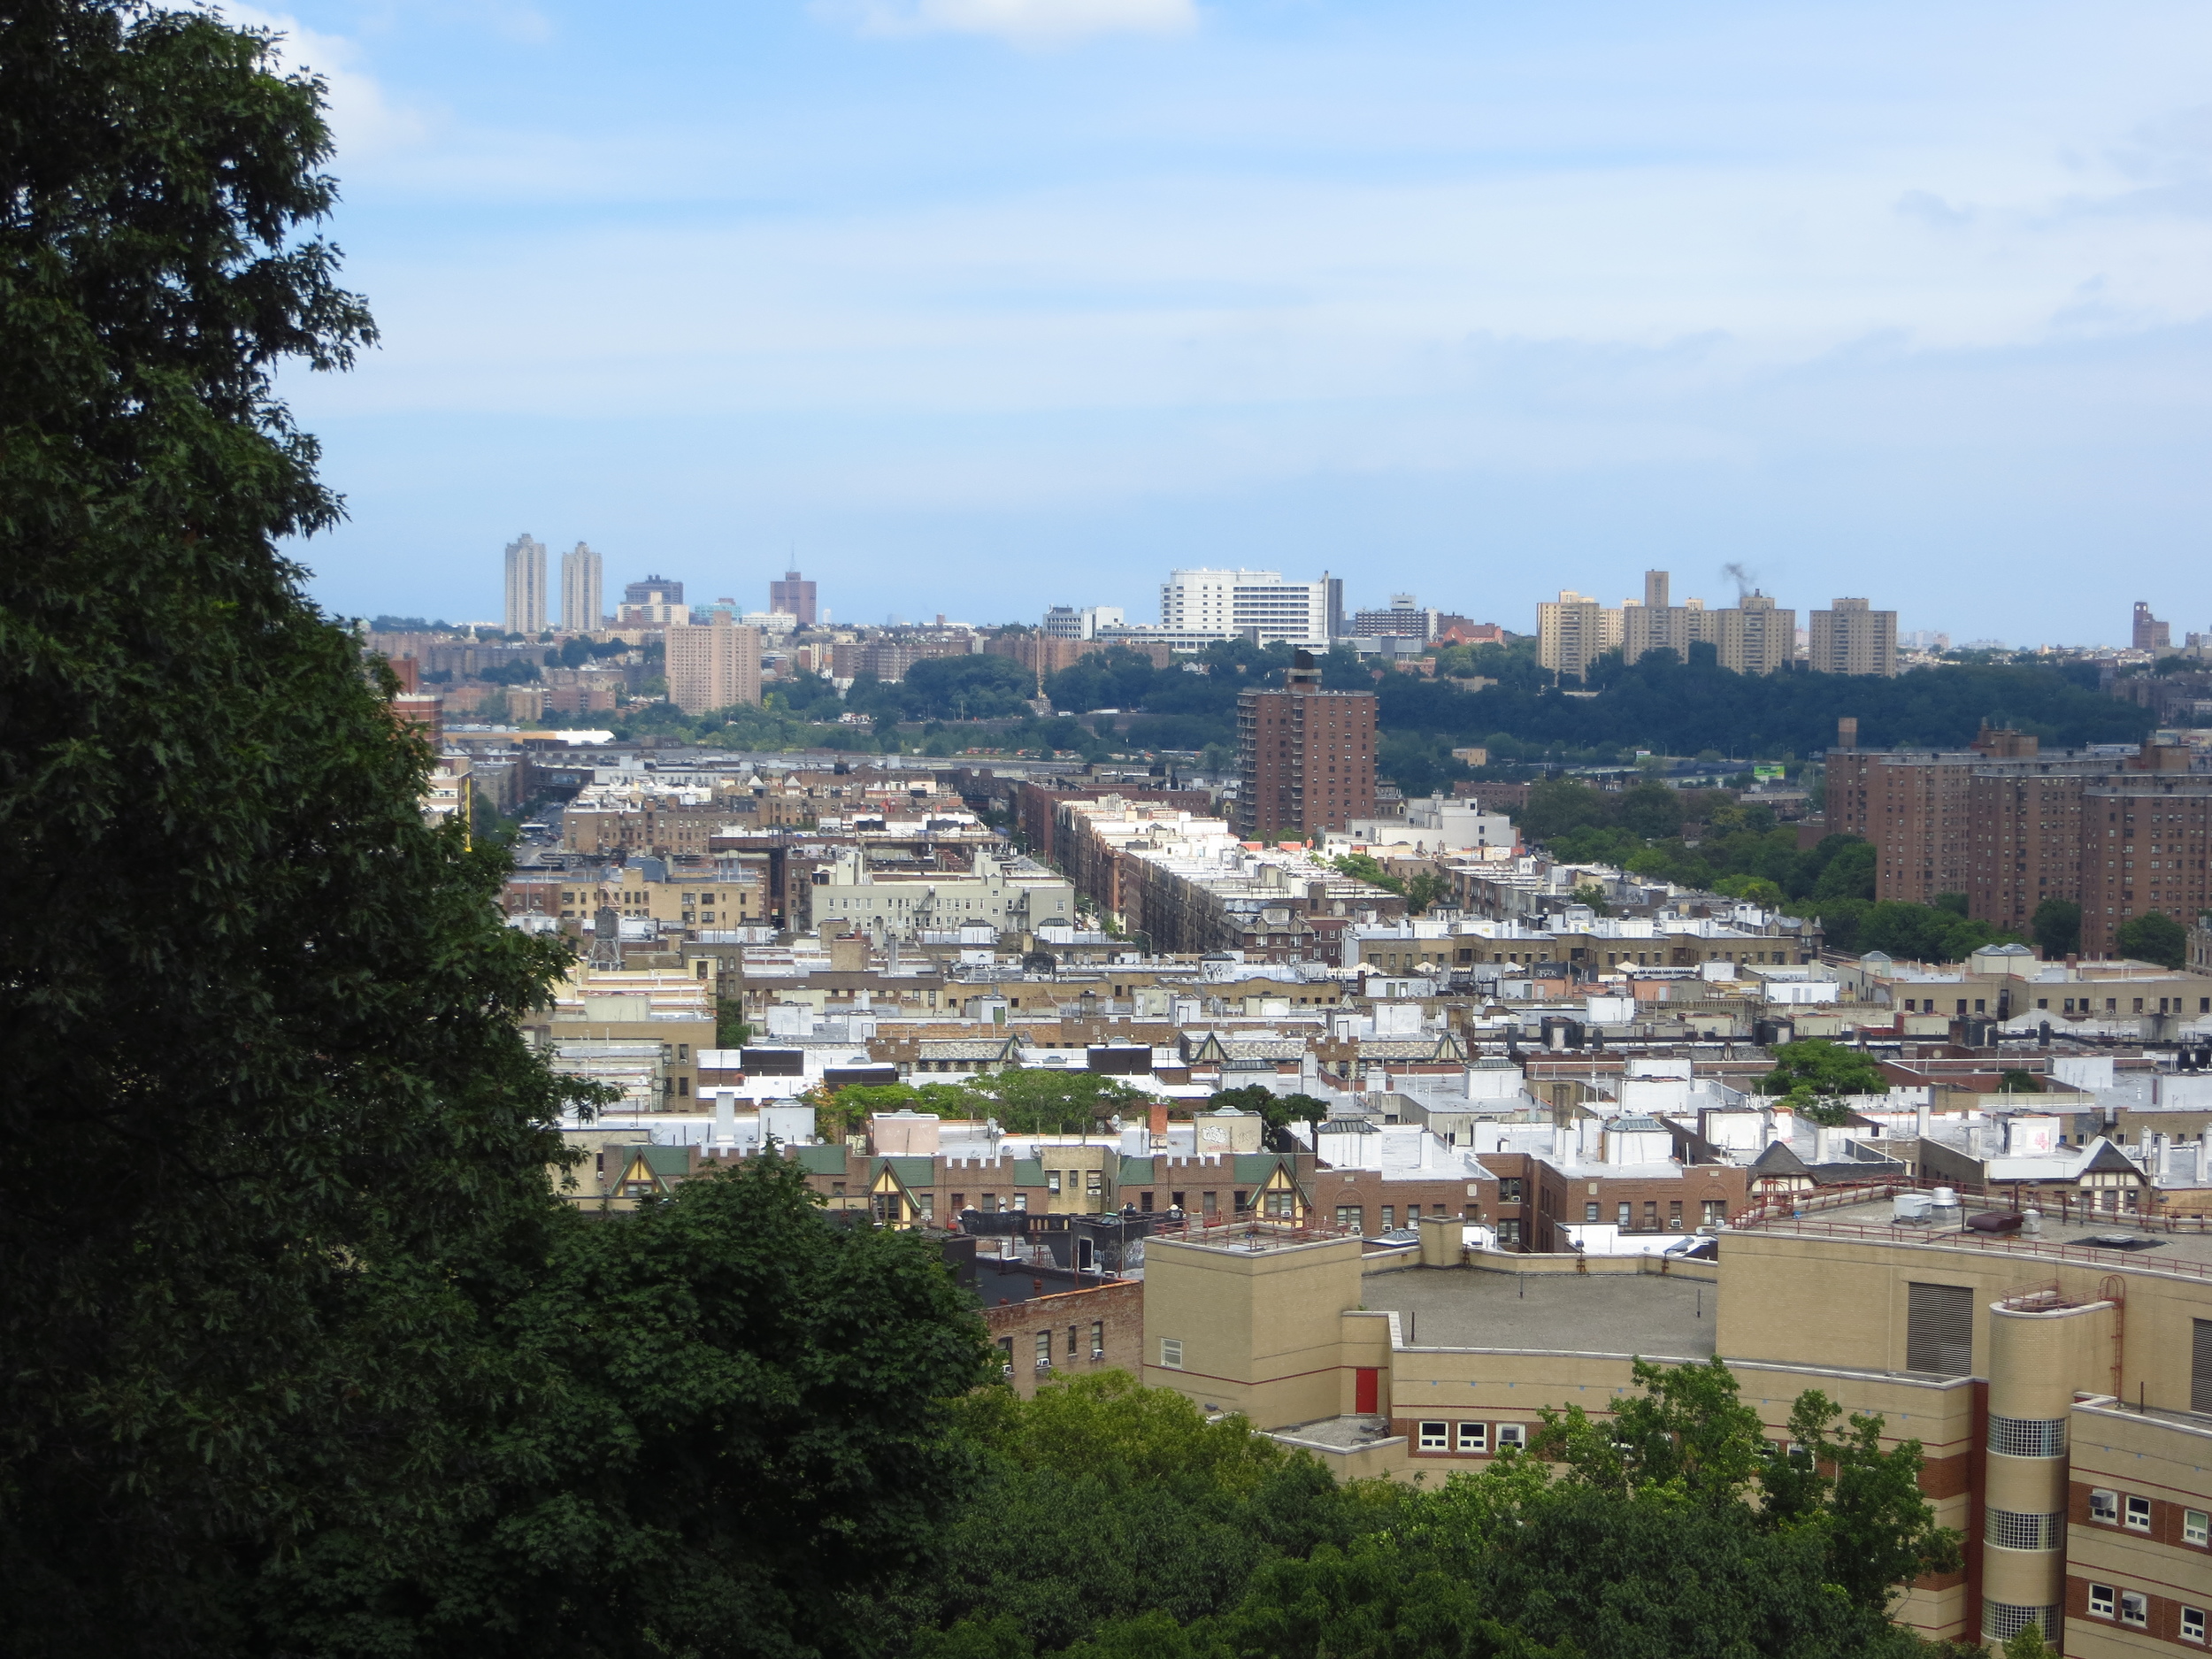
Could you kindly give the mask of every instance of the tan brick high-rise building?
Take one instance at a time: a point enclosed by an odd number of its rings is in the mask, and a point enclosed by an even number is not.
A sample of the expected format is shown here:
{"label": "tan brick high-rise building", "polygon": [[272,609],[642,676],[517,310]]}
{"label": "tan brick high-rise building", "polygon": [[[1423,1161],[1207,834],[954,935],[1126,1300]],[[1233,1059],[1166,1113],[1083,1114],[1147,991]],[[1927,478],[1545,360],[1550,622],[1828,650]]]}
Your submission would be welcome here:
{"label": "tan brick high-rise building", "polygon": [[1890,677],[1896,674],[1896,613],[1893,611],[1873,611],[1865,598],[1840,597],[1834,600],[1831,609],[1809,612],[1809,664],[1813,672],[1839,675]]}
{"label": "tan brick high-rise building", "polygon": [[1598,600],[1563,589],[1556,601],[1539,603],[1539,663],[1541,667],[1578,679],[1584,677],[1590,664],[1605,651],[1624,645],[1624,610],[1605,608]]}
{"label": "tan brick high-rise building", "polygon": [[1756,591],[1740,596],[1737,607],[1709,613],[1717,625],[1717,641],[1719,666],[1741,673],[1767,675],[1790,665],[1795,656],[1795,610],[1778,607],[1772,599]]}
{"label": "tan brick high-rise building", "polygon": [[1255,690],[1240,694],[1238,712],[1240,788],[1237,810],[1240,833],[1248,839],[1310,838],[1324,829],[1342,829],[1352,818],[1372,816],[1375,798],[1375,752],[1378,698],[1371,693],[1324,691],[1311,656],[1300,651],[1281,690]]}
{"label": "tan brick high-rise building", "polygon": [[685,712],[695,715],[738,704],[759,704],[762,696],[760,633],[757,628],[734,625],[727,611],[717,610],[707,626],[672,623],[665,628],[666,672],[670,701]]}

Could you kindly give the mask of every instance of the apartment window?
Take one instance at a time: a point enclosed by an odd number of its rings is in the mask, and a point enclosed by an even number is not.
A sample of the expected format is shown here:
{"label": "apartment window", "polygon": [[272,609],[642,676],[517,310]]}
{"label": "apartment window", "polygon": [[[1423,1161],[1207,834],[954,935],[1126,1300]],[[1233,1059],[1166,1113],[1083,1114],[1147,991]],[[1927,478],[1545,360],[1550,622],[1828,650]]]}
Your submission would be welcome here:
{"label": "apartment window", "polygon": [[1218,1210],[1217,1194],[1214,1192],[1206,1192],[1202,1194],[1202,1214],[1209,1217],[1217,1215]]}
{"label": "apartment window", "polygon": [[1102,1171],[1094,1170],[1086,1171],[1086,1180],[1085,1188],[1087,1195],[1095,1197],[1102,1194]]}
{"label": "apartment window", "polygon": [[2124,1525],[2130,1530],[2148,1532],[2152,1527],[2152,1501],[2147,1496],[2128,1496],[2125,1501]]}
{"label": "apartment window", "polygon": [[1523,1202],[1523,1178],[1501,1178],[1499,1200],[1502,1203],[1518,1203]]}
{"label": "apartment window", "polygon": [[1456,1426],[1456,1449],[1463,1454],[1485,1454],[1488,1448],[1488,1425],[1481,1422],[1462,1421]]}
{"label": "apartment window", "polygon": [[2114,1586],[2092,1583],[2087,1587],[2087,1612],[2092,1617],[2109,1619],[2115,1616],[2116,1597]]}
{"label": "apartment window", "polygon": [[2207,1640],[2207,1616],[2204,1609],[2184,1606],[2179,1609],[2178,1632],[2182,1640],[2201,1643]]}
{"label": "apartment window", "polygon": [[1497,1226],[1497,1240],[1501,1247],[1517,1249],[1521,1240],[1521,1225],[1518,1220],[1502,1220]]}
{"label": "apartment window", "polygon": [[1185,1193],[1172,1190],[1170,1194],[1171,1208],[1179,1210],[1185,1206]]}
{"label": "apartment window", "polygon": [[2116,1525],[2119,1517],[2118,1494],[2111,1490],[2095,1489],[2090,1494],[2090,1517],[2093,1522],[2108,1525]]}
{"label": "apartment window", "polygon": [[1046,1183],[1048,1191],[1052,1194],[1059,1194],[1062,1189],[1062,1173],[1056,1170],[1046,1171]]}
{"label": "apartment window", "polygon": [[1163,1368],[1179,1370],[1184,1367],[1183,1341],[1179,1339],[1161,1338],[1159,1343],[1159,1363]]}
{"label": "apartment window", "polygon": [[1155,1208],[1155,1194],[1148,1190],[1140,1194],[1139,1206],[1141,1213],[1152,1213]]}
{"label": "apartment window", "polygon": [[1385,1204],[1381,1208],[1381,1229],[1386,1233],[1394,1230],[1395,1223],[1395,1206]]}
{"label": "apartment window", "polygon": [[2182,1536],[2185,1544],[2203,1547],[2212,1544],[2212,1516],[2204,1510],[2185,1509],[2183,1516]]}
{"label": "apartment window", "polygon": [[1601,1218],[1601,1205],[1597,1201],[1586,1202],[1585,1208],[1585,1219],[1586,1223],[1598,1223]]}
{"label": "apartment window", "polygon": [[1091,1356],[1094,1361],[1102,1359],[1104,1356],[1104,1325],[1102,1321],[1094,1321],[1090,1326]]}
{"label": "apartment window", "polygon": [[1724,1225],[1726,1218],[1726,1206],[1724,1199],[1709,1199],[1702,1201],[1703,1225],[1717,1226]]}
{"label": "apartment window", "polygon": [[1526,1426],[1521,1424],[1509,1423],[1497,1425],[1496,1440],[1499,1451],[1524,1448],[1527,1442]]}
{"label": "apartment window", "polygon": [[2196,1319],[2193,1324],[2192,1409],[2202,1413],[2212,1413],[2212,1320]]}
{"label": "apartment window", "polygon": [[1441,1421],[1423,1421],[1418,1425],[1417,1449],[1426,1452],[1441,1452],[1449,1449],[1449,1425]]}
{"label": "apartment window", "polygon": [[1628,1201],[1621,1201],[1617,1204],[1616,1225],[1623,1230],[1632,1229],[1632,1203]]}
{"label": "apartment window", "polygon": [[1335,1210],[1336,1224],[1339,1228],[1357,1233],[1363,1232],[1363,1210],[1360,1205],[1338,1205]]}
{"label": "apartment window", "polygon": [[1643,1231],[1658,1231],[1657,1201],[1647,1200],[1643,1207]]}
{"label": "apartment window", "polygon": [[1018,1193],[1012,1195],[1011,1208],[1015,1212],[1026,1212],[1028,1194],[1025,1193]]}
{"label": "apartment window", "polygon": [[2123,1592],[2119,1598],[2119,1618],[2122,1623],[2140,1628],[2147,1626],[2148,1597],[2141,1592]]}
{"label": "apartment window", "polygon": [[1668,1230],[1678,1233],[1684,1230],[1683,1202],[1678,1200],[1669,1202]]}

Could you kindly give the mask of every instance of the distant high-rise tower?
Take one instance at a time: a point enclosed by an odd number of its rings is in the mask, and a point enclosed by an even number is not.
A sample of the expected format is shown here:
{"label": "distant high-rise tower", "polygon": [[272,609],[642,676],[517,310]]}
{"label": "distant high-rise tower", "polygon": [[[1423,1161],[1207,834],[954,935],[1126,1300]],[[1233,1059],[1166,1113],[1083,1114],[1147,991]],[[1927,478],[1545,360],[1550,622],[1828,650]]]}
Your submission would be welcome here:
{"label": "distant high-rise tower", "polygon": [[2170,648],[2170,631],[2169,623],[2155,618],[2147,602],[2136,601],[2133,607],[2132,627],[2132,649],[2143,650],[2165,650]]}
{"label": "distant high-rise tower", "polygon": [[545,629],[547,612],[547,548],[526,532],[505,548],[504,628],[508,634],[536,634]]}
{"label": "distant high-rise tower", "polygon": [[787,571],[781,580],[772,580],[770,585],[769,611],[795,617],[801,627],[812,627],[817,620],[817,583],[803,579],[797,570]]}
{"label": "distant high-rise tower", "polygon": [[757,628],[734,625],[727,609],[716,609],[706,625],[671,623],[665,628],[665,671],[670,701],[686,713],[696,715],[741,703],[757,704],[761,702],[761,634]]}
{"label": "distant high-rise tower", "polygon": [[659,603],[681,604],[684,601],[684,585],[680,580],[672,581],[654,574],[641,580],[630,583],[625,588],[625,603],[635,605]]}
{"label": "distant high-rise tower", "polygon": [[572,551],[564,555],[562,567],[561,629],[573,633],[594,632],[604,626],[603,605],[603,557],[580,541]]}
{"label": "distant high-rise tower", "polygon": [[1297,651],[1282,690],[1250,690],[1239,694],[1240,789],[1237,808],[1240,834],[1248,839],[1313,838],[1325,829],[1343,830],[1349,819],[1370,816],[1375,810],[1377,697],[1374,693],[1324,691],[1312,655]]}
{"label": "distant high-rise tower", "polygon": [[1830,610],[1809,612],[1809,665],[1814,672],[1863,676],[1895,676],[1896,612],[1872,611],[1864,598],[1835,598]]}
{"label": "distant high-rise tower", "polygon": [[1577,678],[1584,677],[1590,664],[1605,651],[1623,645],[1623,610],[1604,608],[1597,600],[1564,589],[1556,601],[1539,603],[1539,661],[1541,667]]}

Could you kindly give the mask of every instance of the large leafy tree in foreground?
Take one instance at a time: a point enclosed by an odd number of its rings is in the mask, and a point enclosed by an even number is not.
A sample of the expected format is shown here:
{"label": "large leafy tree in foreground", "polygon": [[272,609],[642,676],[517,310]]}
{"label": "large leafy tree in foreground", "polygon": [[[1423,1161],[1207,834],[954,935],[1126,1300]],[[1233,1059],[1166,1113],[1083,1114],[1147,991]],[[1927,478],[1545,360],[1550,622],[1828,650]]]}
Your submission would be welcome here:
{"label": "large leafy tree in foreground", "polygon": [[328,526],[338,511],[270,386],[286,359],[335,367],[371,335],[365,311],[334,284],[333,250],[298,234],[331,204],[317,88],[271,71],[263,42],[206,18],[11,0],[0,26],[0,854],[15,889],[0,915],[0,1596],[58,1651],[134,1639],[191,1646],[236,1615],[232,1586],[256,1549],[309,1532],[342,1504],[371,1525],[443,1498],[457,1440],[503,1384],[501,1360],[473,1356],[483,1310],[544,1256],[556,1085],[523,1049],[511,1022],[557,965],[544,948],[488,922],[496,860],[423,826],[416,803],[426,752],[399,737],[347,637],[307,604],[274,540]]}
{"label": "large leafy tree in foreground", "polygon": [[918,1509],[956,1487],[931,1402],[974,1380],[979,1340],[918,1246],[830,1231],[787,1171],[703,1183],[665,1210],[594,1225],[567,1213],[548,1188],[564,1088],[520,1041],[513,1016],[541,999],[563,955],[498,924],[502,857],[420,820],[426,749],[396,731],[349,638],[309,605],[279,543],[329,526],[339,511],[272,385],[284,364],[339,368],[373,334],[313,227],[332,206],[319,87],[273,68],[266,40],[210,17],[83,0],[0,0],[0,862],[12,878],[0,935],[0,1587],[11,1651],[27,1654],[818,1650],[839,1591],[914,1554]]}

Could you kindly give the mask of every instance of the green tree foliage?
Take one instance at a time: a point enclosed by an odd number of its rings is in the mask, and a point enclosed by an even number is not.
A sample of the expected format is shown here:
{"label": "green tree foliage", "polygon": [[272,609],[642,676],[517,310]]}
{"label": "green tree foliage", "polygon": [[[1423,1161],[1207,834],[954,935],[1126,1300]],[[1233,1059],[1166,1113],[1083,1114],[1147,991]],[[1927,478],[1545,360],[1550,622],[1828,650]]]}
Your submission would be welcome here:
{"label": "green tree foliage", "polygon": [[[1992,714],[2053,744],[2140,741],[2154,721],[2151,711],[2099,695],[2093,676],[2039,665],[1978,664],[1938,667],[1881,681],[1793,671],[1761,678],[1721,670],[1706,651],[1686,664],[1665,652],[1624,668],[1616,653],[1592,672],[1589,697],[1563,695],[1523,651],[1486,646],[1440,652],[1437,677],[1376,672],[1343,649],[1322,660],[1325,687],[1377,692],[1385,773],[1412,793],[1425,793],[1467,772],[1448,757],[1451,745],[1486,743],[1495,757],[1525,760],[1613,759],[1637,747],[1669,755],[1804,755],[1829,744],[1839,713],[1855,713],[1866,744],[1962,747]],[[1211,725],[1214,741],[1233,742],[1235,692],[1279,680],[1289,651],[1234,641],[1210,649],[1196,676],[1123,650],[1094,654],[1047,681],[1055,706],[1074,711],[1101,707],[1191,716]],[[1452,682],[1463,671],[1501,682],[1472,693]]]}
{"label": "green tree foliage", "polygon": [[716,1047],[726,1049],[741,1048],[751,1041],[750,1028],[744,1019],[742,1002],[726,998],[717,998],[716,1004]]}
{"label": "green tree foliage", "polygon": [[0,13],[0,825],[12,872],[42,896],[0,922],[1,1043],[14,1086],[0,1111],[13,1151],[0,1204],[0,1586],[22,1650],[96,1652],[233,1630],[253,1574],[335,1511],[377,1529],[441,1501],[453,1429],[488,1410],[506,1365],[484,1351],[486,1316],[547,1248],[546,1167],[561,1090],[525,1049],[513,1022],[559,967],[559,949],[494,925],[501,857],[424,828],[416,805],[429,754],[397,733],[349,637],[313,611],[274,540],[329,526],[338,511],[270,384],[281,361],[338,367],[372,333],[363,307],[334,285],[333,250],[300,233],[331,205],[316,88],[271,70],[261,42],[203,16],[57,3]]}
{"label": "green tree foliage", "polygon": [[565,949],[499,924],[503,856],[420,818],[429,750],[398,727],[349,636],[310,605],[279,541],[329,526],[339,510],[272,385],[280,366],[341,367],[372,330],[312,227],[333,203],[319,88],[275,67],[265,39],[208,14],[49,0],[0,10],[0,821],[12,876],[39,897],[0,920],[0,1052],[11,1073],[0,1207],[0,1587],[12,1653],[789,1653],[829,1612],[829,1593],[896,1566],[958,1486],[928,1402],[972,1380],[977,1336],[919,1249],[829,1231],[788,1174],[688,1188],[669,1212],[587,1225],[549,1190],[561,1109],[589,1093],[549,1074],[518,1028],[567,963]]}
{"label": "green tree foliage", "polygon": [[1405,898],[1409,914],[1420,915],[1449,893],[1449,881],[1439,872],[1425,868],[1403,878],[1390,872],[1370,854],[1354,853],[1342,855],[1332,861],[1338,870]]}
{"label": "green tree foliage", "polygon": [[1764,1095],[1782,1095],[1803,1086],[1825,1097],[1886,1093],[1889,1086],[1877,1062],[1863,1050],[1824,1040],[1809,1039],[1778,1045],[1774,1050],[1775,1067],[1759,1081],[1757,1091]]}
{"label": "green tree foliage", "polygon": [[1217,1090],[1208,1101],[1208,1110],[1229,1109],[1261,1114],[1270,1128],[1282,1129],[1293,1123],[1317,1124],[1325,1119],[1329,1111],[1325,1102],[1301,1092],[1279,1095],[1260,1084]]}
{"label": "green tree foliage", "polygon": [[1960,961],[1985,945],[2018,941],[2015,933],[1961,915],[1949,909],[1901,901],[1816,900],[1799,902],[1791,907],[1820,918],[1831,948],[1860,955],[1879,950],[1894,957],[1932,962]]}
{"label": "green tree foliage", "polygon": [[890,1614],[895,1622],[942,1633],[915,1641],[916,1659],[1051,1652],[1088,1637],[1110,1621],[1151,1617],[1155,1630],[1199,1622],[1237,1603],[1264,1562],[1356,1537],[1391,1494],[1336,1481],[1310,1459],[1253,1434],[1241,1417],[1208,1418],[1174,1391],[1145,1389],[1123,1372],[1052,1381],[1027,1402],[998,1390],[966,1403],[968,1430],[985,1457],[988,1485],[948,1524],[943,1572],[913,1585]]}
{"label": "green tree foliage", "polygon": [[281,1635],[294,1650],[324,1653],[826,1655],[854,1651],[841,1599],[940,1563],[944,1509],[971,1489],[974,1460],[953,1433],[949,1400],[983,1380],[989,1359],[981,1325],[919,1235],[832,1225],[792,1163],[768,1157],[693,1179],[628,1216],[559,1217],[543,1271],[496,1316],[518,1393],[483,1424],[432,1505],[399,1533],[339,1514],[271,1570]]}
{"label": "green tree foliage", "polygon": [[[1164,1582],[1151,1595],[1072,1563],[1044,1607],[1017,1607],[965,1591],[949,1638],[917,1644],[928,1659],[1025,1659],[1057,1649],[1064,1659],[1679,1659],[1680,1655],[1732,1659],[1900,1659],[1931,1652],[1885,1615],[1899,1586],[1924,1571],[1951,1570],[1960,1560],[1958,1535],[1939,1529],[1917,1488],[1921,1448],[1910,1441],[1884,1452],[1878,1419],[1855,1418],[1839,1433],[1834,1407],[1815,1392],[1797,1401],[1791,1429],[1809,1452],[1778,1459],[1723,1363],[1671,1368],[1639,1363],[1639,1386],[1607,1420],[1574,1409],[1552,1415],[1530,1455],[1503,1457],[1479,1474],[1453,1473],[1439,1489],[1338,1487],[1287,1533],[1269,1487],[1302,1470],[1303,1459],[1242,1474],[1246,1523],[1266,1545],[1229,1563],[1220,1543],[1161,1517],[1176,1547],[1153,1552]],[[1030,1456],[1098,1481],[1087,1503],[1109,1517],[1098,1535],[1116,1536],[1113,1488],[1142,1486],[1151,1460],[1125,1437],[1176,1446],[1196,1432],[1190,1425],[1084,1425],[1065,1446]],[[1222,1513],[1203,1486],[1185,1486],[1184,1503]],[[1081,1449],[1102,1441],[1115,1446],[1098,1472]],[[1217,1569],[1212,1580],[1194,1586],[1198,1566]],[[1191,1410],[1179,1400],[1163,1414],[1173,1419]],[[1156,1466],[1171,1470],[1190,1455],[1179,1452]],[[1036,1526],[1025,1512],[1002,1525]]]}
{"label": "green tree foliage", "polygon": [[2039,903],[2031,920],[2031,930],[2037,948],[2046,959],[2057,959],[2079,951],[2082,911],[2078,902],[2059,899],[2046,899]]}
{"label": "green tree foliage", "polygon": [[2187,957],[2187,933],[2181,925],[2162,913],[2152,911],[2123,923],[2116,934],[2120,955],[2131,959],[2154,963],[2170,969],[2180,968]]}
{"label": "green tree foliage", "polygon": [[835,1092],[836,1108],[850,1121],[877,1111],[914,1110],[950,1118],[995,1118],[1005,1131],[1017,1133],[1096,1132],[1113,1118],[1141,1111],[1151,1097],[1118,1079],[1088,1071],[1052,1067],[1016,1068],[976,1076],[962,1082],[848,1087]]}

